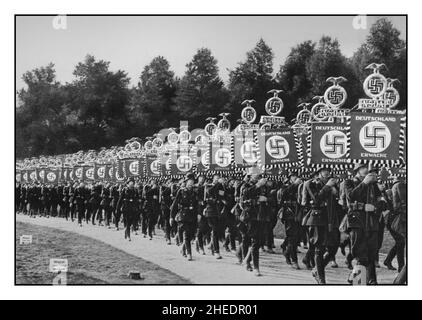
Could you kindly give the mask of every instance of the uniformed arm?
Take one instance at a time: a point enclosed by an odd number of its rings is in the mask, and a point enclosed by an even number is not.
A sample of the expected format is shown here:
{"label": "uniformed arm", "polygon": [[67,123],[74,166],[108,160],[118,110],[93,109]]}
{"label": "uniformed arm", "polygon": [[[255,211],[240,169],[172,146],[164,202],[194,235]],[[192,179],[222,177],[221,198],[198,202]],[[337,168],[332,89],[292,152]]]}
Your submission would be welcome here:
{"label": "uniformed arm", "polygon": [[125,190],[123,190],[119,193],[119,197],[118,199],[116,209],[118,213],[119,211],[119,209],[120,211],[123,203],[123,199],[125,195]]}
{"label": "uniformed arm", "polygon": [[301,201],[302,206],[305,206],[310,203],[311,198],[308,192],[309,186],[311,182],[311,180],[308,180],[304,182],[302,189],[302,203]]}
{"label": "uniformed arm", "polygon": [[400,207],[401,202],[398,185],[400,183],[397,183],[393,185],[392,190],[392,198],[393,206],[394,210],[398,210]]}
{"label": "uniformed arm", "polygon": [[178,207],[178,203],[180,199],[181,195],[181,191],[180,188],[177,192],[176,196],[170,208],[170,215],[173,220],[177,214]]}
{"label": "uniformed arm", "polygon": [[328,185],[324,185],[319,192],[315,195],[317,202],[322,202],[327,201],[332,194],[332,187]]}

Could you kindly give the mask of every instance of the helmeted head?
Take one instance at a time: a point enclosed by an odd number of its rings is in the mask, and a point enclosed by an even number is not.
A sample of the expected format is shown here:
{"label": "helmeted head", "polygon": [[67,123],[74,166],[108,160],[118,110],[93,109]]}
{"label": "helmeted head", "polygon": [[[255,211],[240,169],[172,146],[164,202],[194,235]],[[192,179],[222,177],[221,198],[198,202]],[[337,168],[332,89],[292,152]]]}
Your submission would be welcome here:
{"label": "helmeted head", "polygon": [[354,174],[360,177],[364,178],[369,172],[368,166],[367,165],[362,163],[357,163],[359,164],[355,164],[353,172],[354,172]]}

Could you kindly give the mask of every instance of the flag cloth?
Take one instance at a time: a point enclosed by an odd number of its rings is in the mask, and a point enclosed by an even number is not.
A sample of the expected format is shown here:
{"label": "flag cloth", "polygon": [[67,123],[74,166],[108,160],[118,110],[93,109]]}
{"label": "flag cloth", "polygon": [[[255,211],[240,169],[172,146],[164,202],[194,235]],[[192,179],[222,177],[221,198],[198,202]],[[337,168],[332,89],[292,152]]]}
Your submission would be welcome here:
{"label": "flag cloth", "polygon": [[351,129],[350,152],[351,159],[356,162],[364,160],[369,161],[375,164],[386,164],[390,165],[399,164],[404,161],[403,155],[404,143],[404,131],[401,129],[403,125],[401,119],[403,116],[398,114],[370,113],[352,113],[350,123]]}
{"label": "flag cloth", "polygon": [[346,124],[322,123],[314,123],[311,128],[310,145],[307,156],[309,164],[318,165],[324,165],[335,168],[346,164],[350,164],[350,127]]}
{"label": "flag cloth", "polygon": [[270,129],[258,130],[257,135],[258,146],[259,146],[258,160],[261,167],[278,166],[295,166],[299,165],[299,146],[295,134],[291,128],[280,128],[276,129]]}

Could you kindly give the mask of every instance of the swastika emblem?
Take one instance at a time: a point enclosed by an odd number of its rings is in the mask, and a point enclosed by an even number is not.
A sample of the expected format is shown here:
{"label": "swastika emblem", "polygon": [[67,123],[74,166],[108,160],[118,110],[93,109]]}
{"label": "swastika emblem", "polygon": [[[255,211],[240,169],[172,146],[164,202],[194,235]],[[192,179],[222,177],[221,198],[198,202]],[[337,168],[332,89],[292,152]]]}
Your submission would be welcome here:
{"label": "swastika emblem", "polygon": [[282,159],[286,157],[289,153],[290,149],[289,144],[285,138],[277,135],[269,138],[266,143],[266,149],[268,154],[272,157],[276,159]]}
{"label": "swastika emblem", "polygon": [[255,145],[256,144],[252,141],[247,141],[243,143],[240,150],[240,153],[245,162],[250,163],[255,163],[257,160],[257,151]]}
{"label": "swastika emblem", "polygon": [[155,175],[159,175],[160,174],[159,169],[159,160],[153,160],[155,161],[151,162],[150,167],[151,172]]}
{"label": "swastika emblem", "polygon": [[97,173],[100,178],[104,178],[105,176],[105,167],[99,167],[97,171]]}
{"label": "swastika emblem", "polygon": [[192,158],[188,156],[184,155],[181,155],[181,156],[177,158],[176,163],[177,168],[181,171],[186,172],[192,169],[193,163]]}
{"label": "swastika emblem", "polygon": [[399,102],[400,99],[398,91],[395,88],[391,87],[389,88],[387,88],[384,94],[382,99],[385,100],[388,108],[392,108],[396,107]]}
{"label": "swastika emblem", "polygon": [[76,177],[80,179],[81,177],[82,179],[82,173],[83,175],[82,168],[77,168],[75,171],[75,173]]}
{"label": "swastika emblem", "polygon": [[383,75],[379,74],[372,74],[366,78],[363,85],[365,93],[370,97],[373,98],[379,97],[379,96],[383,95],[386,89],[387,85],[387,81],[385,77]]}
{"label": "swastika emblem", "polygon": [[56,174],[52,172],[49,172],[47,175],[47,180],[50,182],[54,182],[56,179]]}
{"label": "swastika emblem", "polygon": [[269,99],[268,99],[265,105],[265,109],[268,114],[274,116],[278,115],[283,109],[284,108],[284,104],[282,100],[278,97],[273,97]]}
{"label": "swastika emblem", "polygon": [[387,149],[391,142],[391,134],[389,129],[384,123],[376,121],[368,123],[361,128],[359,136],[360,142],[362,146],[366,151],[374,153],[379,153]]}
{"label": "swastika emblem", "polygon": [[138,161],[134,161],[129,164],[129,170],[131,174],[137,175],[139,172],[139,163]]}
{"label": "swastika emblem", "polygon": [[94,170],[93,168],[89,168],[86,172],[86,177],[89,179],[94,179]]}
{"label": "swastika emblem", "polygon": [[347,149],[346,148],[347,138],[346,134],[340,131],[336,130],[332,130],[325,133],[321,138],[320,143],[320,147],[323,154],[329,158],[336,159],[343,157],[346,153]]}
{"label": "swastika emblem", "polygon": [[339,107],[344,104],[347,98],[347,94],[344,88],[340,86],[336,85],[332,86],[327,89],[324,95],[324,98],[327,104],[333,107]]}
{"label": "swastika emblem", "polygon": [[216,164],[221,167],[226,167],[230,165],[231,161],[231,155],[230,150],[229,150],[226,148],[221,148],[216,151],[214,158]]}
{"label": "swastika emblem", "polygon": [[241,118],[247,123],[251,123],[255,121],[256,117],[256,112],[254,108],[250,106],[248,106],[244,108],[241,113]]}

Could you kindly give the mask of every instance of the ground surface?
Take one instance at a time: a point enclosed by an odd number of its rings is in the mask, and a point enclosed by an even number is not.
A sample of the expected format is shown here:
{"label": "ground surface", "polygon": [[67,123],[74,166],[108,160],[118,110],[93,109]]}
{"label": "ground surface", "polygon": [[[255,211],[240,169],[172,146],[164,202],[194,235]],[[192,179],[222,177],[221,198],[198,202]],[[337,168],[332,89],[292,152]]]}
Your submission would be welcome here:
{"label": "ground surface", "polygon": [[[18,222],[17,226],[16,251],[16,284],[51,284],[56,275],[48,271],[50,258],[63,258],[69,260],[69,271],[66,276],[68,285],[77,284],[155,284],[171,283],[181,284],[190,282],[181,277],[152,263],[135,256],[131,255],[104,243],[78,234],[42,226]],[[19,236],[28,234],[33,235],[33,244],[19,245]],[[131,280],[127,276],[130,270],[140,270],[144,280]]]}
{"label": "ground surface", "polygon": [[[222,252],[223,260],[217,260],[210,254],[203,256],[194,252],[194,261],[190,262],[180,256],[180,248],[175,245],[166,245],[161,231],[157,229],[157,236],[151,241],[135,235],[130,243],[123,238],[123,231],[110,230],[103,227],[87,225],[79,228],[76,223],[67,222],[61,218],[38,218],[34,219],[23,215],[17,215],[17,237],[32,233],[40,245],[34,252],[28,247],[21,247],[17,242],[17,283],[42,283],[45,279],[52,280],[46,275],[42,275],[43,270],[47,270],[49,257],[68,258],[71,266],[77,266],[73,271],[75,276],[86,277],[83,281],[103,281],[107,283],[128,283],[126,275],[129,270],[138,269],[145,275],[145,280],[135,284],[152,283],[164,283],[171,284],[191,282],[197,284],[315,284],[310,272],[301,265],[302,270],[294,270],[286,264],[279,248],[280,240],[275,241],[277,245],[276,254],[261,253],[260,256],[262,277],[257,277],[238,265],[234,253]],[[337,261],[340,267],[336,269],[327,266],[326,276],[328,284],[345,284],[349,271],[344,264],[344,257],[338,254]],[[384,268],[377,269],[379,284],[390,284],[397,274]],[[298,255],[301,262],[303,253]],[[37,268],[41,269],[40,273],[36,272]]]}

